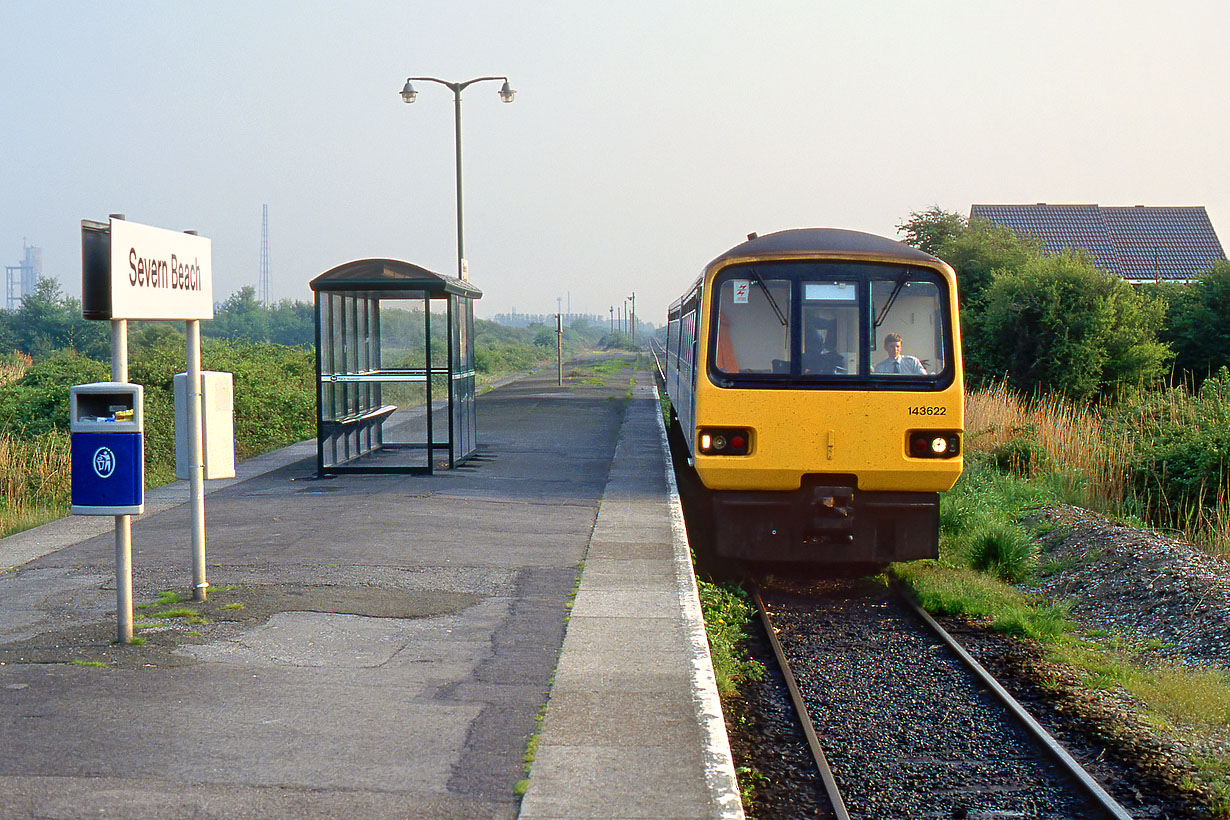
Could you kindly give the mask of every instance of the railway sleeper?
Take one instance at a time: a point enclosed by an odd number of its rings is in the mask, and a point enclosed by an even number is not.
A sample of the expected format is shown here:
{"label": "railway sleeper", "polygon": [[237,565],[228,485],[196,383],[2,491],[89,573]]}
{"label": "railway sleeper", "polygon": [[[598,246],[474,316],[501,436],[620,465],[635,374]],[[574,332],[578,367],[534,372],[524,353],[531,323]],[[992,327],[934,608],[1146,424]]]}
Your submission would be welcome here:
{"label": "railway sleeper", "polygon": [[808,476],[799,490],[784,492],[760,491],[716,491],[712,493],[716,555],[726,558],[753,561],[799,561],[826,564],[874,564],[938,557],[939,493],[861,491],[854,487],[853,477],[843,482],[832,476]]}

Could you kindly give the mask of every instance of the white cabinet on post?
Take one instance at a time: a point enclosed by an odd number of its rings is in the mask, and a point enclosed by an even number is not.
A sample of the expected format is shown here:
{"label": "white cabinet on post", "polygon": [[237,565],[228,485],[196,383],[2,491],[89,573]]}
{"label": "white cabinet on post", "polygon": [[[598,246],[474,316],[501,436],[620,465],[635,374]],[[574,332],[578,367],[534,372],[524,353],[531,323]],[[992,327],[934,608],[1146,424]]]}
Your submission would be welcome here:
{"label": "white cabinet on post", "polygon": [[[230,372],[201,371],[202,435],[204,479],[231,478],[235,476],[233,392],[233,378]],[[188,381],[186,372],[174,375],[176,454],[176,476],[181,479],[189,479],[189,459],[187,392]]]}

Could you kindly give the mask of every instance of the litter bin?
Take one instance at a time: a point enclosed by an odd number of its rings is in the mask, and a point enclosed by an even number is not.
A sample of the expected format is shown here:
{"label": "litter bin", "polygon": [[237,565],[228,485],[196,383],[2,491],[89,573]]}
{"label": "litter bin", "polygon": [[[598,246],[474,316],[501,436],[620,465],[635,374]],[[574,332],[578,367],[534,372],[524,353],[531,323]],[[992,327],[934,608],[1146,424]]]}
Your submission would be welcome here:
{"label": "litter bin", "polygon": [[120,515],[143,513],[143,390],[142,385],[116,382],[101,382],[71,386],[70,391],[71,476],[71,510],[73,514],[96,515]]}

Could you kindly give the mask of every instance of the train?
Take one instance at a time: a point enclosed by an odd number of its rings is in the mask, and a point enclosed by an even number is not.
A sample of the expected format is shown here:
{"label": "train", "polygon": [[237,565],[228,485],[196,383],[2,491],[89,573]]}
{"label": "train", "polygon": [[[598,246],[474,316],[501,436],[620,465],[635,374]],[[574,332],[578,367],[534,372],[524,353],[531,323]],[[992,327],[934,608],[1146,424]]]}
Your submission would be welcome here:
{"label": "train", "polygon": [[956,276],[949,264],[921,250],[881,236],[836,228],[805,228],[754,235],[714,259],[668,310],[664,378],[672,416],[687,450],[686,459],[699,481],[711,525],[713,553],[721,560],[867,568],[938,556],[939,494],[953,487],[963,469],[964,400]]}

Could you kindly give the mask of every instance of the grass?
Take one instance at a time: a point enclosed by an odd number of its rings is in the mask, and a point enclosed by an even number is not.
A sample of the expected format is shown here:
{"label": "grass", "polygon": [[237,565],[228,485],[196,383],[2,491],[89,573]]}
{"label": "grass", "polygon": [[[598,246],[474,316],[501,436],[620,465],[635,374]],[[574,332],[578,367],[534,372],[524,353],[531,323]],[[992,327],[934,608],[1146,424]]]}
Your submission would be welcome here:
{"label": "grass", "polygon": [[1210,486],[1208,504],[1171,502],[1165,497],[1164,476],[1156,476],[1157,487],[1144,491],[1133,485],[1133,473],[1139,471],[1138,454],[1154,440],[1176,430],[1202,430],[1219,411],[1218,396],[1193,395],[1182,387],[1169,387],[1145,394],[1144,400],[1113,407],[1105,414],[1097,408],[1079,406],[1054,395],[1025,398],[1001,384],[969,392],[966,403],[967,452],[981,453],[1001,469],[1045,484],[1058,500],[1120,518],[1143,520],[1150,524],[1176,528],[1184,539],[1218,555],[1230,555],[1230,485]]}
{"label": "grass", "polygon": [[135,607],[138,609],[145,609],[160,606],[169,606],[190,599],[190,595],[183,593],[167,590],[159,593],[154,601],[149,603],[139,604]]}
{"label": "grass", "polygon": [[68,512],[71,473],[69,439],[67,434],[54,431],[27,438],[11,433],[0,433],[0,537],[36,526],[61,517]]}

